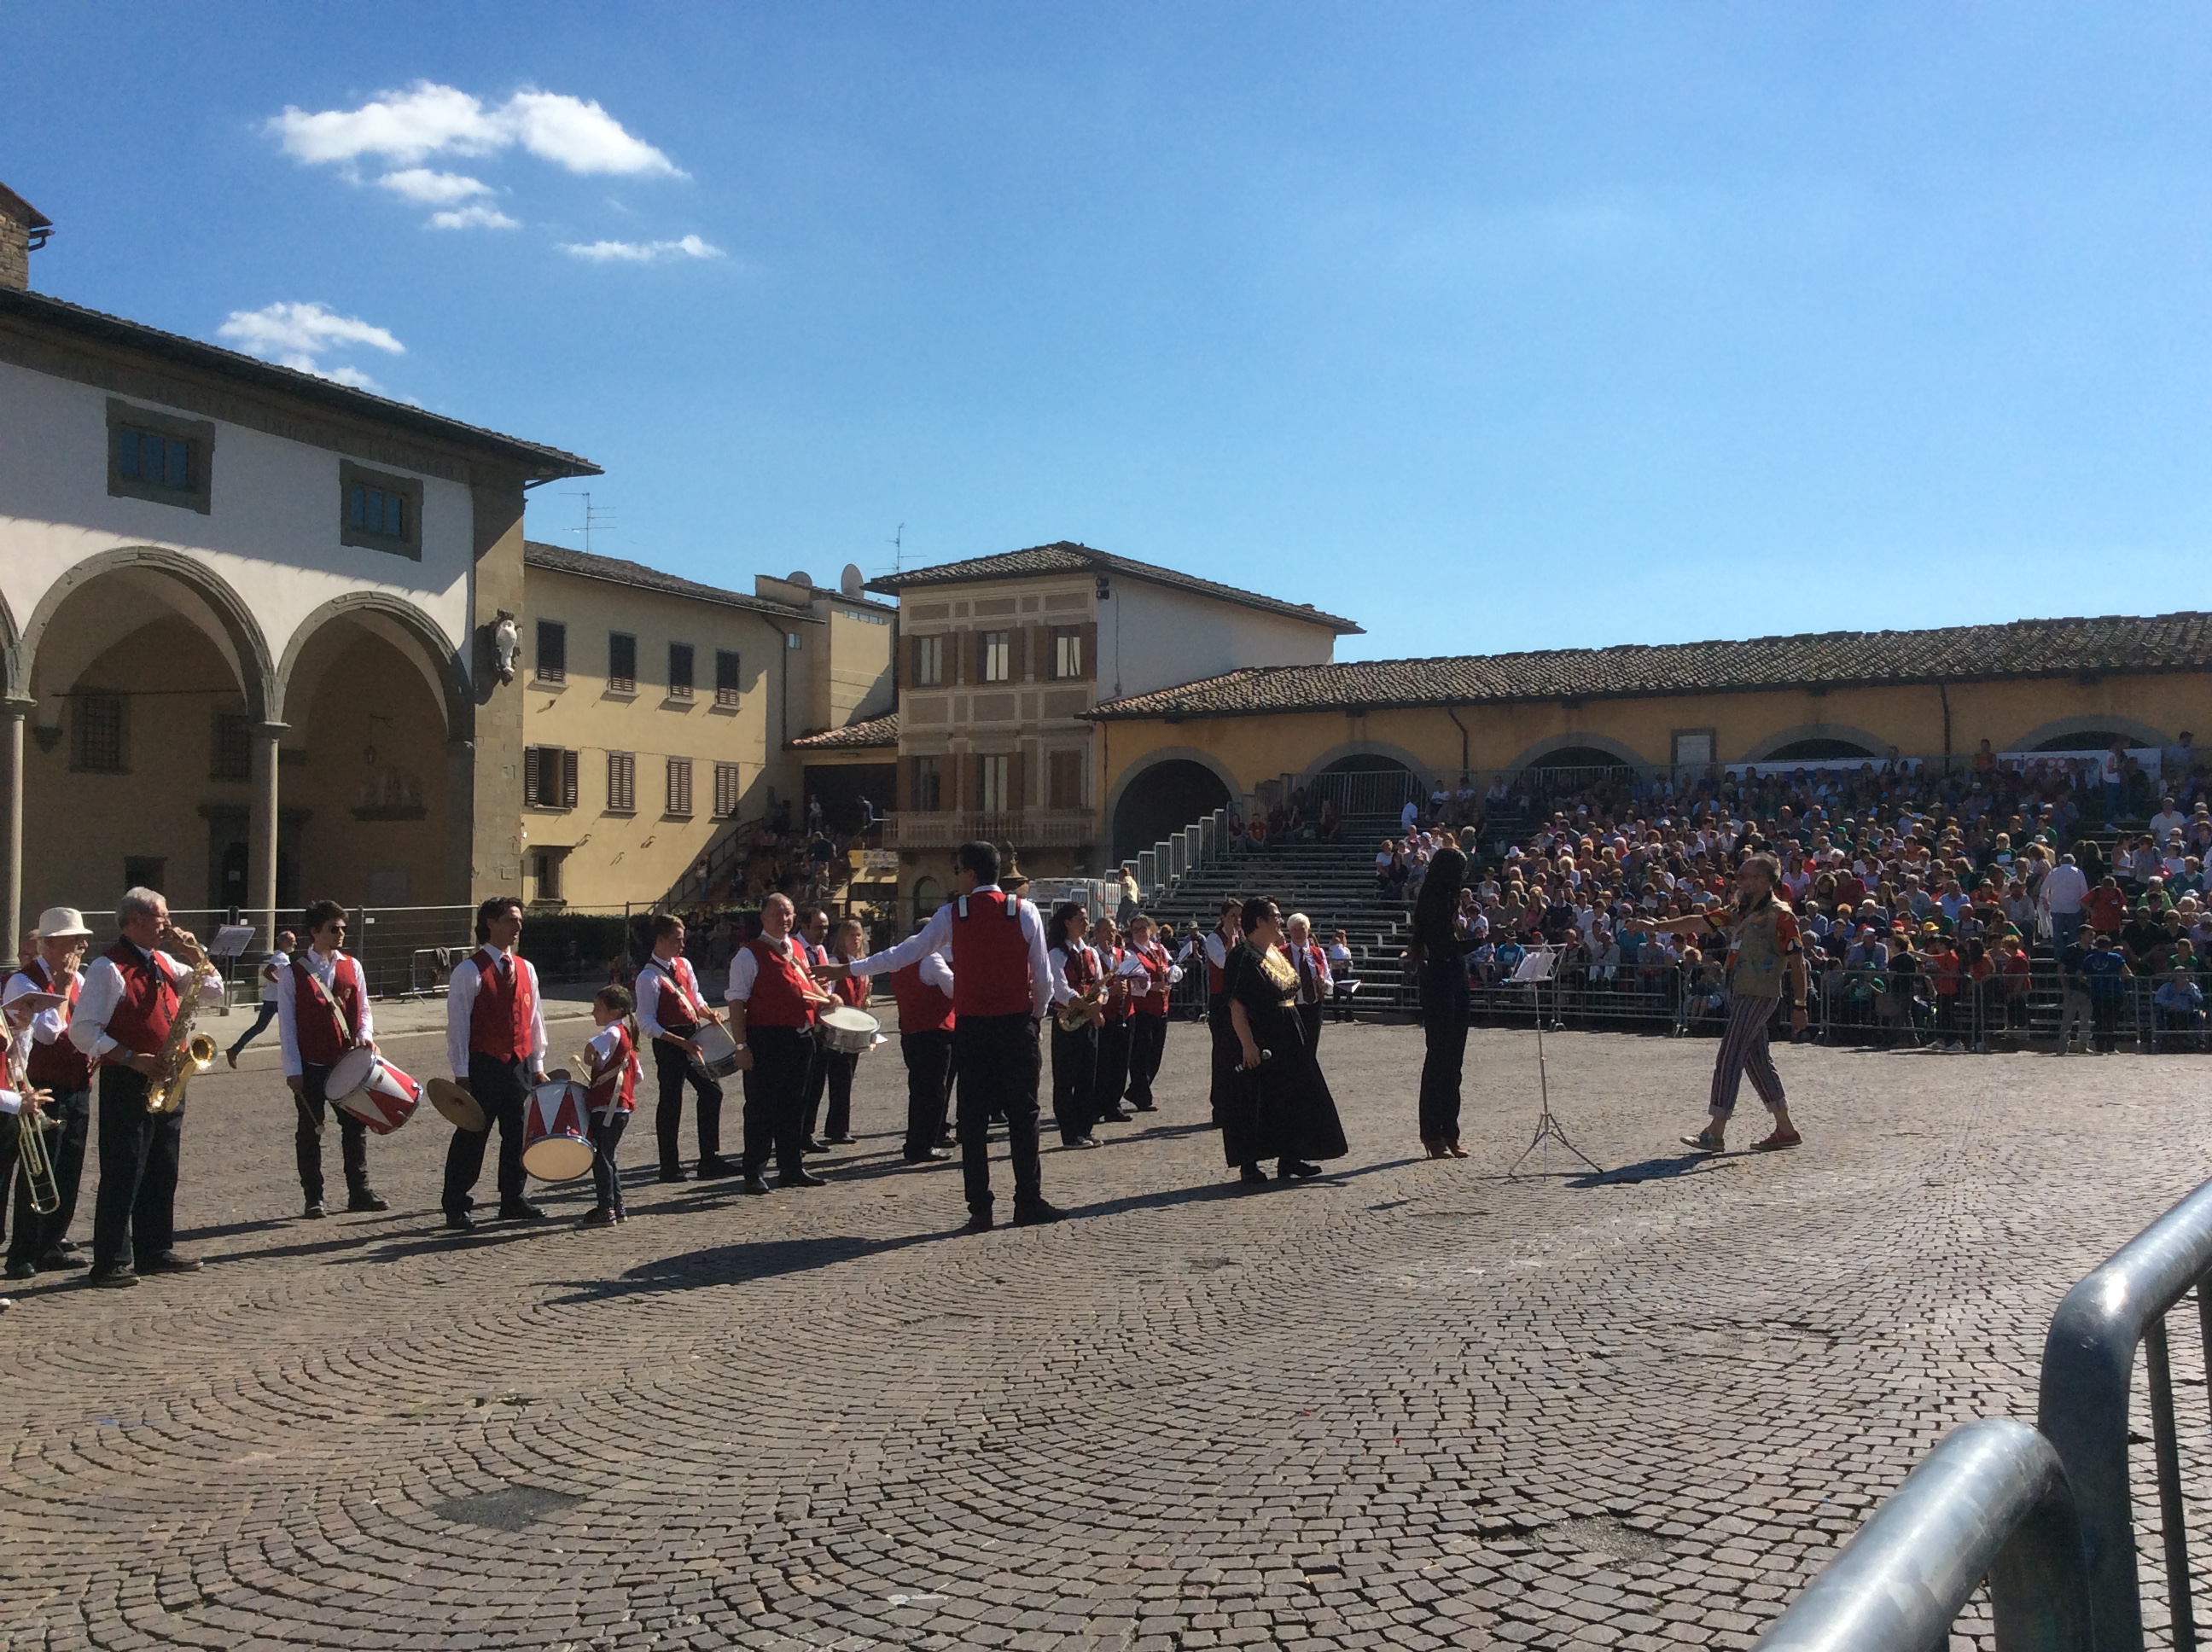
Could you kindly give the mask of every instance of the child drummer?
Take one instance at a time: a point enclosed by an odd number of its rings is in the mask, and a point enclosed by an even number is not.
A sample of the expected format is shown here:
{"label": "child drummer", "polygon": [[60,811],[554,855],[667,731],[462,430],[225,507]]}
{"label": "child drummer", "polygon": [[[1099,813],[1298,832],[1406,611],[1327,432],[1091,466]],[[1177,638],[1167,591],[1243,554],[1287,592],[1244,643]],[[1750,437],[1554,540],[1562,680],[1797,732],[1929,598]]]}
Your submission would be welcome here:
{"label": "child drummer", "polygon": [[592,1173],[599,1204],[581,1219],[581,1225],[604,1227],[626,1219],[617,1162],[619,1142],[635,1105],[635,1091],[641,1075],[635,1023],[630,1018],[634,1001],[629,989],[611,984],[596,993],[591,1010],[598,1032],[586,1047],[592,1062],[586,1104],[595,1154]]}

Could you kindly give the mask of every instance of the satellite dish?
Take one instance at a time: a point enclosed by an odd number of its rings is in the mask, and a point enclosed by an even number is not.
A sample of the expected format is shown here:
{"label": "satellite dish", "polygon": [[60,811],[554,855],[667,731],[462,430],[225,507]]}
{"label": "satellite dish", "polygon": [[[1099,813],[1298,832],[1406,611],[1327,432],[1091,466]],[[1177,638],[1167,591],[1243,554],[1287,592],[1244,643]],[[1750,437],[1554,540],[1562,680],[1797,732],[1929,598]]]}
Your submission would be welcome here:
{"label": "satellite dish", "polygon": [[840,588],[842,594],[849,598],[858,598],[862,596],[865,580],[861,571],[857,564],[847,563],[841,576]]}
{"label": "satellite dish", "polygon": [[803,570],[795,570],[787,576],[787,582],[810,589],[813,588],[813,582],[810,574]]}

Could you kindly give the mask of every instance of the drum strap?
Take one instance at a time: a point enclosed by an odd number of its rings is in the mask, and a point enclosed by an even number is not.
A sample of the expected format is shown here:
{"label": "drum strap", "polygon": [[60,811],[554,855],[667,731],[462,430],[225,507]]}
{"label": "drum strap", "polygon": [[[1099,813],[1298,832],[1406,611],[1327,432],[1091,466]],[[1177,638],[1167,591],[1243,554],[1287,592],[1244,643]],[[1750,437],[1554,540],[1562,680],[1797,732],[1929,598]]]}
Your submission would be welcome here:
{"label": "drum strap", "polygon": [[693,1001],[672,969],[656,957],[649,961],[649,967],[657,968],[672,987],[688,1017],[696,1024],[705,1023],[707,1018],[702,1005]]}
{"label": "drum strap", "polygon": [[[304,970],[318,999],[329,1009],[336,1019],[343,1036],[343,1047],[348,1049],[356,1047],[359,1042],[349,1019],[334,996],[323,984],[310,968]],[[336,967],[333,963],[333,980],[336,975]]]}

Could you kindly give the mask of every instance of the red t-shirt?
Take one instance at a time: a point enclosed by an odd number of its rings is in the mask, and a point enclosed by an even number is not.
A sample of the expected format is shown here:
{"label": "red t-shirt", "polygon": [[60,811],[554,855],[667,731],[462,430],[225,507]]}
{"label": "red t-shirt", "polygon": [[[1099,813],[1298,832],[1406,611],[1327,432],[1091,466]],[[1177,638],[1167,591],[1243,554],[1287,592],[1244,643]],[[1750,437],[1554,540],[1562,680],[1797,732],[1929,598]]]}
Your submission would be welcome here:
{"label": "red t-shirt", "polygon": [[2093,930],[2117,933],[2123,925],[2126,907],[2125,895],[2116,889],[2109,889],[2100,884],[2087,892],[2082,899],[2081,907]]}

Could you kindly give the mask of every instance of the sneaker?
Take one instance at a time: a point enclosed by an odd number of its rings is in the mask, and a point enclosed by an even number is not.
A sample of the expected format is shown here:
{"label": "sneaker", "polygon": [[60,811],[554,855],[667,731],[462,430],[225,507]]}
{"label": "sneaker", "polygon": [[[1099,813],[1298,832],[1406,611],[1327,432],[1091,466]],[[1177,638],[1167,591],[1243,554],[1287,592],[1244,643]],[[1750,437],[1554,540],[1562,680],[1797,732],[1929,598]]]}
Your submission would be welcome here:
{"label": "sneaker", "polygon": [[597,1206],[587,1212],[580,1219],[579,1225],[584,1227],[605,1227],[613,1225],[618,1218],[616,1212],[607,1206]]}
{"label": "sneaker", "polygon": [[137,1285],[140,1282],[137,1273],[127,1266],[111,1268],[94,1267],[88,1277],[88,1285],[100,1288],[125,1288]]}
{"label": "sneaker", "polygon": [[1725,1151],[1724,1140],[1707,1128],[1693,1135],[1684,1136],[1679,1139],[1684,1145],[1705,1153],[1718,1153]]}
{"label": "sneaker", "polygon": [[1784,1131],[1778,1129],[1764,1139],[1753,1144],[1751,1151],[1759,1152],[1779,1151],[1795,1147],[1802,1144],[1802,1136],[1794,1129]]}
{"label": "sneaker", "polygon": [[303,1209],[302,1215],[304,1219],[324,1219],[328,1214],[327,1206],[322,1199],[315,1199],[307,1202]]}
{"label": "sneaker", "polygon": [[748,1195],[766,1195],[771,1191],[769,1185],[759,1175],[748,1175],[744,1176],[740,1187],[740,1193]]}

